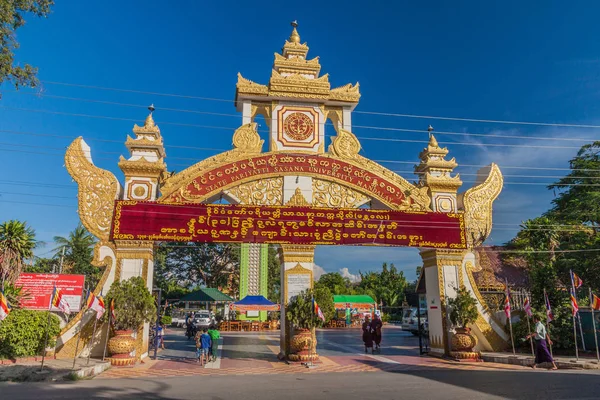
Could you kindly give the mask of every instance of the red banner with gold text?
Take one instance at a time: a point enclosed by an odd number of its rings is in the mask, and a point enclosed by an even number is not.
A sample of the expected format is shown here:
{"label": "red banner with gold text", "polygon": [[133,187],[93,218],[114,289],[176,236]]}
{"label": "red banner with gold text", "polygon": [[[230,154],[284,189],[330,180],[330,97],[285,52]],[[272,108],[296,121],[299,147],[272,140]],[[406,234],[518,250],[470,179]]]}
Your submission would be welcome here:
{"label": "red banner with gold text", "polygon": [[111,240],[136,240],[190,242],[233,242],[287,244],[356,245],[374,245],[403,246],[466,249],[463,213],[446,214],[442,213],[360,209],[336,209],[305,206],[255,206],[204,204],[170,205],[151,202],[116,201]]}

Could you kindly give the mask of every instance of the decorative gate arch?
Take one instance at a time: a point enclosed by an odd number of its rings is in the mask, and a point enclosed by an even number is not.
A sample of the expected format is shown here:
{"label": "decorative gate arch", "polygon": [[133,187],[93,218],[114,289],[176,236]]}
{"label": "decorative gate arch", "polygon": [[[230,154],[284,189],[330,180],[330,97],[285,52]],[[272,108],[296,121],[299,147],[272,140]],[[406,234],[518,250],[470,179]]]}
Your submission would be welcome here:
{"label": "decorative gate arch", "polygon": [[[276,53],[269,85],[256,84],[238,74],[235,104],[242,115],[242,124],[233,135],[233,149],[206,159],[176,174],[168,174],[165,159],[166,155],[161,133],[153,118],[153,106],[143,126],[134,125],[134,137],[127,137],[125,144],[130,152],[130,158],[121,157],[118,165],[125,175],[123,187],[113,174],[93,165],[90,147],[80,137],[70,145],[65,156],[67,170],[79,185],[79,215],[84,226],[100,240],[94,250],[94,264],[104,268],[104,273],[94,293],[107,292],[113,281],[141,275],[151,290],[153,277],[153,245],[152,241],[109,240],[115,200],[153,201],[164,204],[211,203],[223,197],[233,204],[259,205],[308,205],[337,208],[355,208],[367,205],[375,209],[406,210],[418,212],[464,213],[467,250],[421,248],[426,286],[432,352],[449,353],[449,330],[447,325],[446,300],[455,296],[457,287],[466,287],[478,301],[480,315],[473,329],[479,340],[479,348],[491,350],[503,347],[508,338],[501,324],[494,319],[476,287],[472,273],[478,266],[475,248],[487,238],[492,228],[492,204],[502,189],[502,175],[495,163],[481,170],[476,186],[459,195],[462,180],[452,172],[457,165],[455,159],[445,160],[449,150],[440,147],[433,135],[419,156],[421,163],[414,168],[419,180],[414,185],[392,171],[360,155],[361,144],[352,132],[351,115],[360,98],[359,85],[348,84],[331,90],[328,75],[319,76],[320,66],[318,58],[307,60],[308,46],[301,43],[295,24],[281,54]],[[266,294],[266,244],[242,244],[240,295]],[[284,308],[289,298],[287,277],[304,273],[312,278],[315,245],[281,245],[282,294],[281,303]],[[91,339],[90,316],[81,311],[63,330],[59,342],[58,356],[73,357],[78,335],[85,343]],[[263,152],[263,143],[254,121],[257,115],[263,115],[269,128],[269,152]],[[145,356],[148,325],[138,331],[137,357]],[[325,150],[325,124],[330,120],[337,134]],[[84,317],[84,329],[79,333],[76,323]],[[285,352],[286,332],[282,329],[282,352]],[[305,286],[313,286],[310,278]]]}

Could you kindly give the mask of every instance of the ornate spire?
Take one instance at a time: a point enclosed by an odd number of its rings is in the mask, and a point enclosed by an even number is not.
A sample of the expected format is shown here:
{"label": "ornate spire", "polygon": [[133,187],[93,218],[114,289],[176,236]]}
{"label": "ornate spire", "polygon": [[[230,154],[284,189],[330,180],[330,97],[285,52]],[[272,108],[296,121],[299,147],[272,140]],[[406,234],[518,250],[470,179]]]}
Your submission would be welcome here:
{"label": "ornate spire", "polygon": [[144,126],[134,125],[133,131],[136,137],[128,136],[125,144],[130,153],[130,157],[126,159],[122,156],[119,165],[125,173],[130,175],[138,173],[138,166],[142,164],[152,164],[151,169],[160,171],[166,170],[166,166],[164,162],[166,155],[160,130],[153,120],[154,105],[153,104],[148,107],[149,113],[145,120]]}
{"label": "ornate spire", "polygon": [[427,186],[433,191],[446,191],[455,192],[462,184],[459,175],[451,176],[452,171],[457,165],[455,159],[447,160],[445,158],[448,153],[448,149],[440,147],[433,133],[434,128],[430,125],[428,128],[429,136],[428,146],[418,155],[421,161],[419,165],[415,166],[415,172],[419,177],[419,184],[422,186]]}
{"label": "ornate spire", "polygon": [[155,110],[153,103],[148,107],[149,113],[145,120],[144,126],[141,127],[136,124],[133,129],[133,131],[137,136],[142,135],[146,135],[151,136],[156,139],[161,138],[160,130],[153,120],[153,113]]}
{"label": "ornate spire", "polygon": [[152,103],[148,108],[148,109],[150,112],[145,121],[144,127],[147,128],[151,128],[155,127],[155,123],[152,115],[155,109],[154,105]]}
{"label": "ornate spire", "polygon": [[295,43],[300,43],[300,37],[297,31],[298,24],[296,20],[290,23],[293,28],[293,30],[288,40],[288,42]]}

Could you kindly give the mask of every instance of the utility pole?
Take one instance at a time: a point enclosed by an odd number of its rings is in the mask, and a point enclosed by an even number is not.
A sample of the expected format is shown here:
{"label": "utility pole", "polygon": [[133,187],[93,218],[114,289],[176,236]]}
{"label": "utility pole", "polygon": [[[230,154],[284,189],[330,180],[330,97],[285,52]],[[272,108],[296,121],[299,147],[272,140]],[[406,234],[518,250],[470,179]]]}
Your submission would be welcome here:
{"label": "utility pole", "polygon": [[62,247],[62,252],[60,261],[59,274],[63,273],[62,272],[64,258],[65,250],[65,246]]}

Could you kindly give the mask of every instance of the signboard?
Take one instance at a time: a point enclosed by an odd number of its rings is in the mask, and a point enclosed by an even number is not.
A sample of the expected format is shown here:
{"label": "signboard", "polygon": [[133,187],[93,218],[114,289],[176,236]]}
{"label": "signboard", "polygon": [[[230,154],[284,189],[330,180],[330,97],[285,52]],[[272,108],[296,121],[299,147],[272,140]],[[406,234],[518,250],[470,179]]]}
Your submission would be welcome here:
{"label": "signboard", "polygon": [[[21,273],[14,286],[22,288],[23,298],[20,305],[23,309],[38,310],[49,310],[50,300],[55,286],[61,290],[63,297],[69,305],[71,312],[79,312],[85,279],[85,275],[55,274]],[[54,307],[50,311],[60,311],[58,308]]]}
{"label": "signboard", "polygon": [[286,300],[289,302],[291,298],[298,295],[302,292],[312,287],[313,274],[311,270],[304,267],[299,263],[294,267],[285,271],[284,276]]}
{"label": "signboard", "polygon": [[151,202],[116,201],[110,240],[131,240],[197,242],[230,242],[315,245],[377,245],[464,249],[466,245],[464,214],[361,209],[336,209],[305,206],[253,206],[210,204],[171,205]]}

